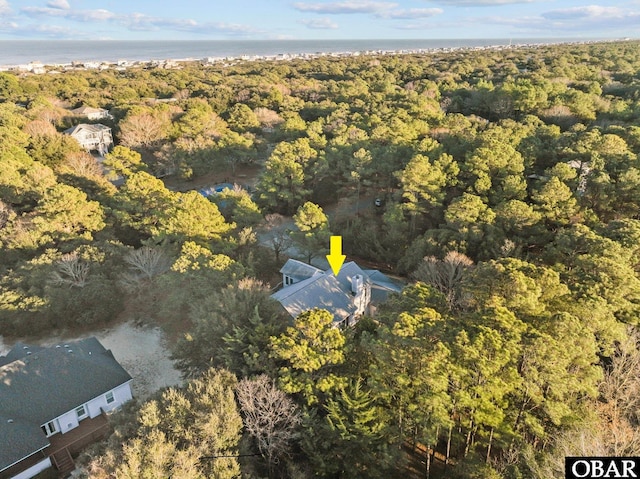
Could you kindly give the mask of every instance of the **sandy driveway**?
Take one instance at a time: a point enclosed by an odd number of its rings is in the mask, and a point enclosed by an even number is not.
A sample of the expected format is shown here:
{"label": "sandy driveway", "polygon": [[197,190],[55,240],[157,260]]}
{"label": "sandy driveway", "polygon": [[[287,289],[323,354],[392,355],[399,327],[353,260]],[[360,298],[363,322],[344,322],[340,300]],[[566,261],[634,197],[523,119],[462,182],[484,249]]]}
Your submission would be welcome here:
{"label": "sandy driveway", "polygon": [[[37,341],[23,341],[25,342],[47,346],[95,336],[105,348],[110,349],[117,360],[133,378],[132,387],[134,396],[139,399],[145,399],[154,392],[164,387],[181,384],[180,373],[175,369],[173,363],[169,358],[169,352],[162,332],[159,328],[139,327],[127,322],[114,327],[100,330],[77,337],[64,336]],[[13,343],[3,343],[0,335],[0,355],[6,354],[11,348]]]}

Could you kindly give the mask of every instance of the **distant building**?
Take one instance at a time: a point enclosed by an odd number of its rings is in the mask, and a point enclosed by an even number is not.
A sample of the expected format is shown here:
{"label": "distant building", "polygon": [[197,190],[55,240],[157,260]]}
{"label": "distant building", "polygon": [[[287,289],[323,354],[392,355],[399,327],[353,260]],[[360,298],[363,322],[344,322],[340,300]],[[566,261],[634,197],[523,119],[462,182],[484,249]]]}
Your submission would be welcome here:
{"label": "distant building", "polygon": [[100,124],[80,124],[64,131],[64,133],[69,135],[76,139],[85,150],[89,151],[96,151],[103,156],[108,152],[110,147],[113,146],[113,140],[110,127]]}
{"label": "distant building", "polygon": [[115,359],[110,351],[105,349],[95,337],[46,348],[18,343],[6,356],[0,357],[0,479],[29,479],[46,469],[54,466],[62,473],[67,473],[75,467],[71,455],[108,432],[108,424],[104,414],[121,406],[132,398],[130,385],[132,378]]}
{"label": "distant building", "polygon": [[87,106],[83,106],[72,110],[70,112],[77,116],[84,117],[90,120],[111,119],[113,118],[109,111],[105,109],[101,108],[95,108]]}
{"label": "distant building", "polygon": [[390,292],[400,292],[402,287],[377,270],[363,270],[354,262],[345,263],[336,277],[331,270],[323,271],[311,265],[290,258],[280,271],[283,276],[283,288],[272,295],[273,299],[279,301],[286,311],[294,318],[306,311],[316,308],[324,309],[330,312],[334,317],[334,324],[338,327],[345,327],[354,325],[363,314],[371,312],[372,299],[375,303],[383,302]]}
{"label": "distant building", "polygon": [[230,183],[221,183],[211,186],[202,188],[197,191],[202,195],[207,198],[213,197],[222,192],[226,189],[233,191],[236,186]]}

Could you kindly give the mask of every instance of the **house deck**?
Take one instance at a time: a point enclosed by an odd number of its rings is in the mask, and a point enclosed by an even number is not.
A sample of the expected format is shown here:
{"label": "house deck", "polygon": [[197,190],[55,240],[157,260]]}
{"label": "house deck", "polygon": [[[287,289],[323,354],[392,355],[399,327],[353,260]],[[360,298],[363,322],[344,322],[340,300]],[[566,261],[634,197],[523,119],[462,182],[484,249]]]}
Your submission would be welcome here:
{"label": "house deck", "polygon": [[79,422],[79,426],[64,434],[56,434],[49,437],[51,446],[44,451],[49,455],[53,455],[67,448],[72,455],[77,453],[84,447],[107,435],[109,428],[109,424],[105,415],[101,415],[94,418],[87,418]]}
{"label": "house deck", "polygon": [[[78,453],[85,447],[108,434],[110,426],[105,415],[101,415],[94,418],[86,418],[79,423],[79,426],[64,434],[56,434],[48,438],[51,446],[21,462],[13,467],[0,473],[0,479],[5,479],[21,472],[41,461],[47,457],[51,457],[52,464],[58,469],[67,472],[73,469],[73,463],[70,458]],[[65,461],[65,458],[69,458],[69,462]]]}

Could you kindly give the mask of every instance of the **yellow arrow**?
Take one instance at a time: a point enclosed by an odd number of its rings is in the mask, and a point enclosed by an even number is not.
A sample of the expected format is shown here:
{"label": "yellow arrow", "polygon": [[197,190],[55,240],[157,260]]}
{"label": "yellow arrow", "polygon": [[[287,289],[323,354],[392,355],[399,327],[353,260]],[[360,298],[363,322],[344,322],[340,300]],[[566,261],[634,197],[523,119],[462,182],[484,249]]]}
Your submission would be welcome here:
{"label": "yellow arrow", "polygon": [[325,255],[332,269],[333,273],[337,276],[345,260],[346,256],[342,254],[342,236],[331,236],[330,241],[330,255]]}

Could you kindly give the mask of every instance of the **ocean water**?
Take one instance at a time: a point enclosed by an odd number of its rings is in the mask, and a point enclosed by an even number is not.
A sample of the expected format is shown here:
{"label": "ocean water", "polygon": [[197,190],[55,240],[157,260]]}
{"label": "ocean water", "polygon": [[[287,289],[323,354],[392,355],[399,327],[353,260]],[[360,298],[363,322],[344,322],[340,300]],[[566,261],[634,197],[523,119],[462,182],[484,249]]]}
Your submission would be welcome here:
{"label": "ocean water", "polygon": [[[238,57],[244,55],[268,56],[282,54],[287,54],[351,52],[373,50],[405,50],[508,45],[511,40],[505,39],[382,40],[251,40],[163,41],[82,41],[60,40],[51,41],[21,40],[0,40],[0,65],[16,65],[39,61],[45,64],[62,64],[74,61],[102,61],[115,62],[119,60],[131,60],[201,59],[208,57]],[[548,43],[576,40],[570,39],[550,39],[516,39],[513,44]]]}

